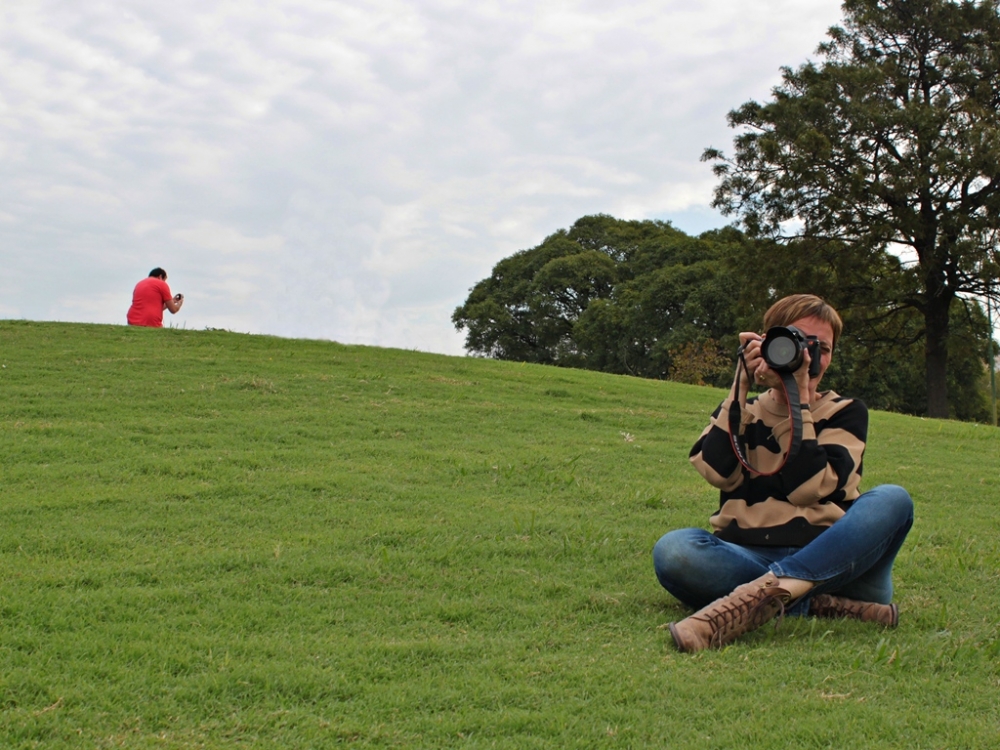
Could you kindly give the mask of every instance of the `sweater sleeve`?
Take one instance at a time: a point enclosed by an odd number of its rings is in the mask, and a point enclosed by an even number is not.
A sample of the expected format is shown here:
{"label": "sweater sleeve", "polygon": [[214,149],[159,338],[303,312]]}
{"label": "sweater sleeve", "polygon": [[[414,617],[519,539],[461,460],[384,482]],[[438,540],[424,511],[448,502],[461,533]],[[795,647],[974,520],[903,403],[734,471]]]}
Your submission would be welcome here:
{"label": "sweater sleeve", "polygon": [[728,426],[731,399],[727,398],[714,412],[709,423],[691,450],[689,457],[696,470],[712,485],[726,492],[731,492],[741,484],[744,480],[742,469],[733,451]]}
{"label": "sweater sleeve", "polygon": [[816,421],[811,411],[802,409],[803,439],[800,451],[782,470],[780,476],[788,501],[799,507],[811,506],[819,503],[849,501],[858,498],[864,450],[867,438],[868,414],[866,406],[859,400],[841,399],[833,413]]}

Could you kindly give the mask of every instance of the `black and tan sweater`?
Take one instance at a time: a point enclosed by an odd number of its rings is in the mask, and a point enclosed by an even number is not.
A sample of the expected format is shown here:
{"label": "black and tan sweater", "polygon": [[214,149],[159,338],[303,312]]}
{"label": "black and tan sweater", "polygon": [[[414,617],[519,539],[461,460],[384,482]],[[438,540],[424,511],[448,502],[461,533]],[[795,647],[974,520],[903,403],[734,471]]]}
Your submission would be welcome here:
{"label": "black and tan sweater", "polygon": [[[720,491],[720,509],[709,519],[716,535],[727,541],[750,546],[804,546],[840,518],[858,496],[868,425],[868,410],[861,401],[842,397],[831,391],[802,411],[803,438],[800,451],[775,476],[758,476],[742,468],[733,451],[728,428],[730,398],[726,399],[713,414],[710,423],[691,450],[690,460],[702,476]],[[749,400],[741,416],[745,427],[747,457],[754,468],[766,473],[779,467],[790,439],[791,426],[786,406],[775,399],[769,391]]]}

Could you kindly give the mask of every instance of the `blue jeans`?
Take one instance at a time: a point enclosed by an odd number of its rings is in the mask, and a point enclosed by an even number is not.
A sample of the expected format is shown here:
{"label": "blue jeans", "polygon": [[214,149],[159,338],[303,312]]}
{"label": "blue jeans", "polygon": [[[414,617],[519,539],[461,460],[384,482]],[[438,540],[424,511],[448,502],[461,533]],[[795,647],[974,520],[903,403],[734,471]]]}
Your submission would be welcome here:
{"label": "blue jeans", "polygon": [[894,485],[881,485],[861,495],[841,518],[813,541],[802,547],[751,547],[727,542],[702,529],[682,529],[666,533],[653,548],[654,569],[662,587],[686,604],[698,609],[729,593],[738,586],[770,572],[777,576],[807,580],[816,584],[809,594],[789,609],[789,614],[803,614],[808,611],[808,599],[812,594],[830,593],[856,600],[889,604],[893,594],[891,575],[893,563],[913,522],[913,502],[904,488]]}

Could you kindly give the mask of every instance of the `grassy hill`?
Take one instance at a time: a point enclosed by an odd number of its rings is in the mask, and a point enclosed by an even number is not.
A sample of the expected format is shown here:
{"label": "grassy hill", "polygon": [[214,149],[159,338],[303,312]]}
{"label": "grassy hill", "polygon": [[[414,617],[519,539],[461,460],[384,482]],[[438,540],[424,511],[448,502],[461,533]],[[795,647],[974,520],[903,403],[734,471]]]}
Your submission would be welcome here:
{"label": "grassy hill", "polygon": [[692,656],[675,653],[663,624],[684,615],[653,577],[649,550],[666,529],[706,524],[717,496],[687,464],[687,451],[723,394],[713,389],[519,364],[229,333],[0,321],[0,706],[0,747],[319,748],[342,745],[424,747],[972,748],[1000,746],[1000,431],[984,426],[873,413],[864,486],[887,482],[906,485],[915,499],[918,520],[896,564],[901,627],[889,632],[857,622],[787,619],[722,650]]}

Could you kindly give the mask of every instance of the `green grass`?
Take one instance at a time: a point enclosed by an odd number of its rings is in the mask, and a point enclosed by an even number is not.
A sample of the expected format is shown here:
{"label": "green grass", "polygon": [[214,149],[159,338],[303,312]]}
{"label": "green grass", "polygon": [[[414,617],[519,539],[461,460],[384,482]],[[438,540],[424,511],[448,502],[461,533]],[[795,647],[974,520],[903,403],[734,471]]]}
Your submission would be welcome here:
{"label": "green grass", "polygon": [[692,656],[675,653],[663,623],[685,615],[652,576],[650,547],[669,528],[706,524],[717,496],[689,467],[686,454],[722,394],[717,390],[537,366],[228,333],[2,321],[0,325],[0,747],[248,748],[401,747],[996,748],[1000,741],[1000,430],[982,426],[873,413],[864,484],[903,483],[915,498],[918,518],[896,566],[901,626],[892,632],[854,622],[787,619],[725,649]]}

